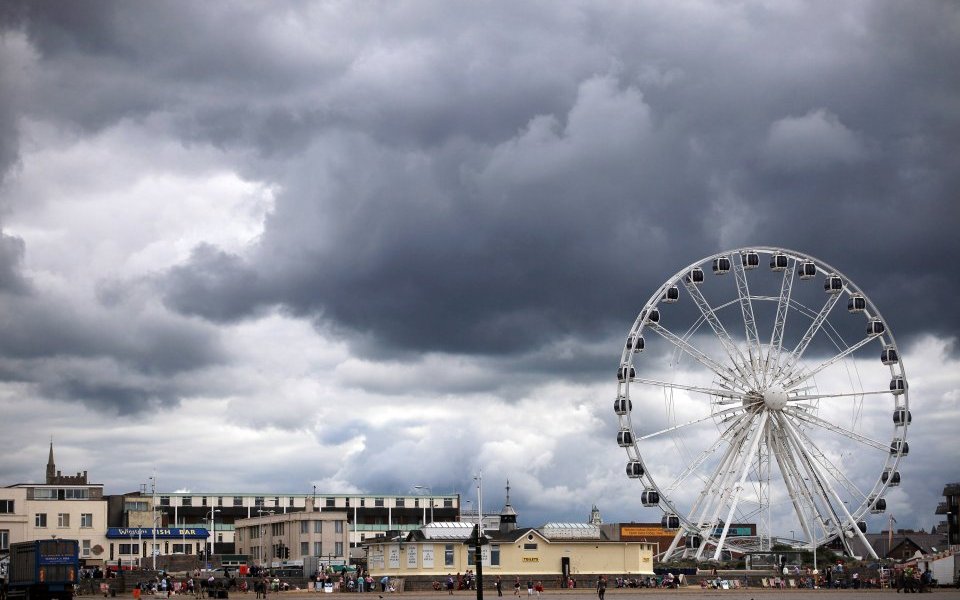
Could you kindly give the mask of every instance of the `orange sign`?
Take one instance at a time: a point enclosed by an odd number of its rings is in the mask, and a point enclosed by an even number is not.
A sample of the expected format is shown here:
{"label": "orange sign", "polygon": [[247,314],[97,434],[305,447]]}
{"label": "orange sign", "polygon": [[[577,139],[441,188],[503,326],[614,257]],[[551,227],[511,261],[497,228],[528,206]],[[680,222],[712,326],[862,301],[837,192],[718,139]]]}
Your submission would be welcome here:
{"label": "orange sign", "polygon": [[621,526],[620,533],[621,538],[638,537],[661,537],[674,536],[676,532],[667,530],[661,527],[643,526]]}

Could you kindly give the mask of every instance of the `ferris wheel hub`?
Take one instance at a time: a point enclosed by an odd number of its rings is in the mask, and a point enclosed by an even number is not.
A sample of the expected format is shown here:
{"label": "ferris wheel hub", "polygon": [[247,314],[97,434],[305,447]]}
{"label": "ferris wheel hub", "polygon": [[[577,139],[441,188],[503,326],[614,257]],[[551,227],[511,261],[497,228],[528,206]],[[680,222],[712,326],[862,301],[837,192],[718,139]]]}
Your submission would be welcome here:
{"label": "ferris wheel hub", "polygon": [[763,392],[763,401],[766,407],[771,410],[782,410],[787,404],[788,396],[786,390],[781,386],[775,386]]}

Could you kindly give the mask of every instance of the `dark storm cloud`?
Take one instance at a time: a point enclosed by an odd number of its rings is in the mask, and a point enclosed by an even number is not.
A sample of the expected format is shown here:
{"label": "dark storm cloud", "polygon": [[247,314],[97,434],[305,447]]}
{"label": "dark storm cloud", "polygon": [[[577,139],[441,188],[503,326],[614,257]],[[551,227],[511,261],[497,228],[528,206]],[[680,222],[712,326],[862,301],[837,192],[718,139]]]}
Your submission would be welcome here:
{"label": "dark storm cloud", "polygon": [[[690,16],[703,36],[674,44],[668,35],[644,35],[651,19],[668,32],[680,22],[634,9],[618,17],[583,8],[584,22],[560,22],[556,33],[565,51],[551,58],[566,80],[533,73],[528,79],[513,78],[515,65],[529,57],[509,56],[502,73],[479,80],[451,65],[503,56],[480,41],[468,54],[454,44],[446,55],[413,55],[417,74],[429,73],[412,88],[399,74],[373,98],[347,76],[319,81],[337,101],[334,120],[313,119],[303,128],[317,127],[306,146],[302,132],[292,142],[297,151],[274,173],[284,188],[259,246],[249,257],[217,257],[230,265],[212,279],[209,248],[171,273],[165,298],[170,306],[214,319],[234,319],[273,303],[400,348],[462,352],[522,352],[564,335],[593,337],[631,319],[641,301],[676,267],[726,247],[769,243],[808,252],[841,268],[869,292],[902,338],[929,331],[956,336],[960,322],[949,304],[959,289],[948,271],[929,266],[957,253],[958,191],[956,81],[943,75],[957,68],[956,7],[928,2],[909,16],[906,32],[896,27],[906,15],[883,5],[862,5],[864,31],[852,39],[841,25],[823,23],[816,9],[795,17],[761,10]],[[484,110],[460,101],[464,89],[497,94]],[[239,135],[234,138],[270,155],[278,142]],[[483,18],[463,32],[480,38],[494,24]],[[594,76],[567,56],[587,56]],[[509,123],[477,130],[476,118],[485,123]],[[349,120],[350,108],[370,118]],[[425,40],[414,30],[407,44]]]}
{"label": "dark storm cloud", "polygon": [[268,16],[255,5],[228,9],[209,4],[143,5],[107,2],[76,5],[30,3],[11,27],[25,32],[49,77],[36,85],[41,92],[63,85],[70,93],[39,96],[32,114],[90,129],[154,113],[186,144],[209,144],[237,155],[245,175],[278,186],[276,206],[258,243],[241,255],[202,245],[159,284],[166,305],[188,315],[229,323],[277,305],[380,350],[534,354],[558,339],[599,340],[627,327],[644,299],[678,267],[720,249],[745,245],[780,245],[813,254],[841,268],[871,295],[902,339],[928,331],[953,337],[960,333],[960,318],[950,304],[960,289],[945,260],[958,254],[958,121],[958,8],[949,2],[847,4],[840,15],[813,2],[796,10],[756,5],[711,5],[664,10],[641,4],[525,5],[490,3],[449,10],[440,5],[379,5],[342,14],[326,5],[284,5]]}
{"label": "dark storm cloud", "polygon": [[19,293],[25,292],[29,286],[23,276],[21,269],[25,245],[21,238],[4,234],[0,229],[0,291]]}

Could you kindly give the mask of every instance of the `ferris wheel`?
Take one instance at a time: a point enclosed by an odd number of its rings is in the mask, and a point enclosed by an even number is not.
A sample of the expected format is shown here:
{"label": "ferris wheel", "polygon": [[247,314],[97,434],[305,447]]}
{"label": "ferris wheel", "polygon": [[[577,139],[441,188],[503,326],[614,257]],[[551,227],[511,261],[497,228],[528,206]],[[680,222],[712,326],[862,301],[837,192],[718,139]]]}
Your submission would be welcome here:
{"label": "ferris wheel", "polygon": [[626,339],[618,372],[618,394],[613,406],[619,421],[618,444],[627,451],[626,475],[641,482],[641,505],[663,509],[663,527],[675,533],[663,560],[679,556],[718,560],[725,550],[740,552],[771,549],[777,531],[795,547],[812,549],[837,539],[849,555],[864,554],[877,558],[865,536],[868,520],[886,510],[885,492],[900,484],[899,463],[908,454],[907,431],[911,421],[906,377],[901,357],[888,325],[865,293],[837,269],[808,255],[785,249],[762,247],[721,252],[685,267],[660,286],[643,306]]}

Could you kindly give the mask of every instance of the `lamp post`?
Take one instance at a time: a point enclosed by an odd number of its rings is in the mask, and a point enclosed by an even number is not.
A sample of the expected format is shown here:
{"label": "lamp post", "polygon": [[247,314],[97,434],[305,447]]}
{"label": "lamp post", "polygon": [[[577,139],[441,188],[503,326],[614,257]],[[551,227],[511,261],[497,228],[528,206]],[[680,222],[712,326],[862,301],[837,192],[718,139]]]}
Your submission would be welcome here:
{"label": "lamp post", "polygon": [[[433,504],[432,489],[430,486],[422,485],[414,485],[413,488],[419,492],[421,496],[425,493],[430,493],[430,498],[429,502],[430,506],[430,522],[433,523]],[[423,517],[424,525],[428,524],[426,523],[426,506],[423,506]]]}
{"label": "lamp post", "polygon": [[209,512],[210,520],[209,518],[210,526],[210,546],[207,555],[207,561],[208,565],[212,566],[212,555],[215,549],[215,514],[221,511],[219,509],[211,508]]}
{"label": "lamp post", "polygon": [[477,495],[478,517],[478,524],[480,528],[480,534],[483,535],[483,525],[482,518],[483,520],[482,503],[482,469],[480,469],[477,476],[474,477],[474,479],[477,483]]}
{"label": "lamp post", "polygon": [[[265,556],[264,547],[265,527],[262,521],[259,523],[260,543],[260,566],[264,568],[264,560]],[[262,518],[265,513],[271,515],[275,512],[267,510],[268,511],[257,509],[258,518]]]}

